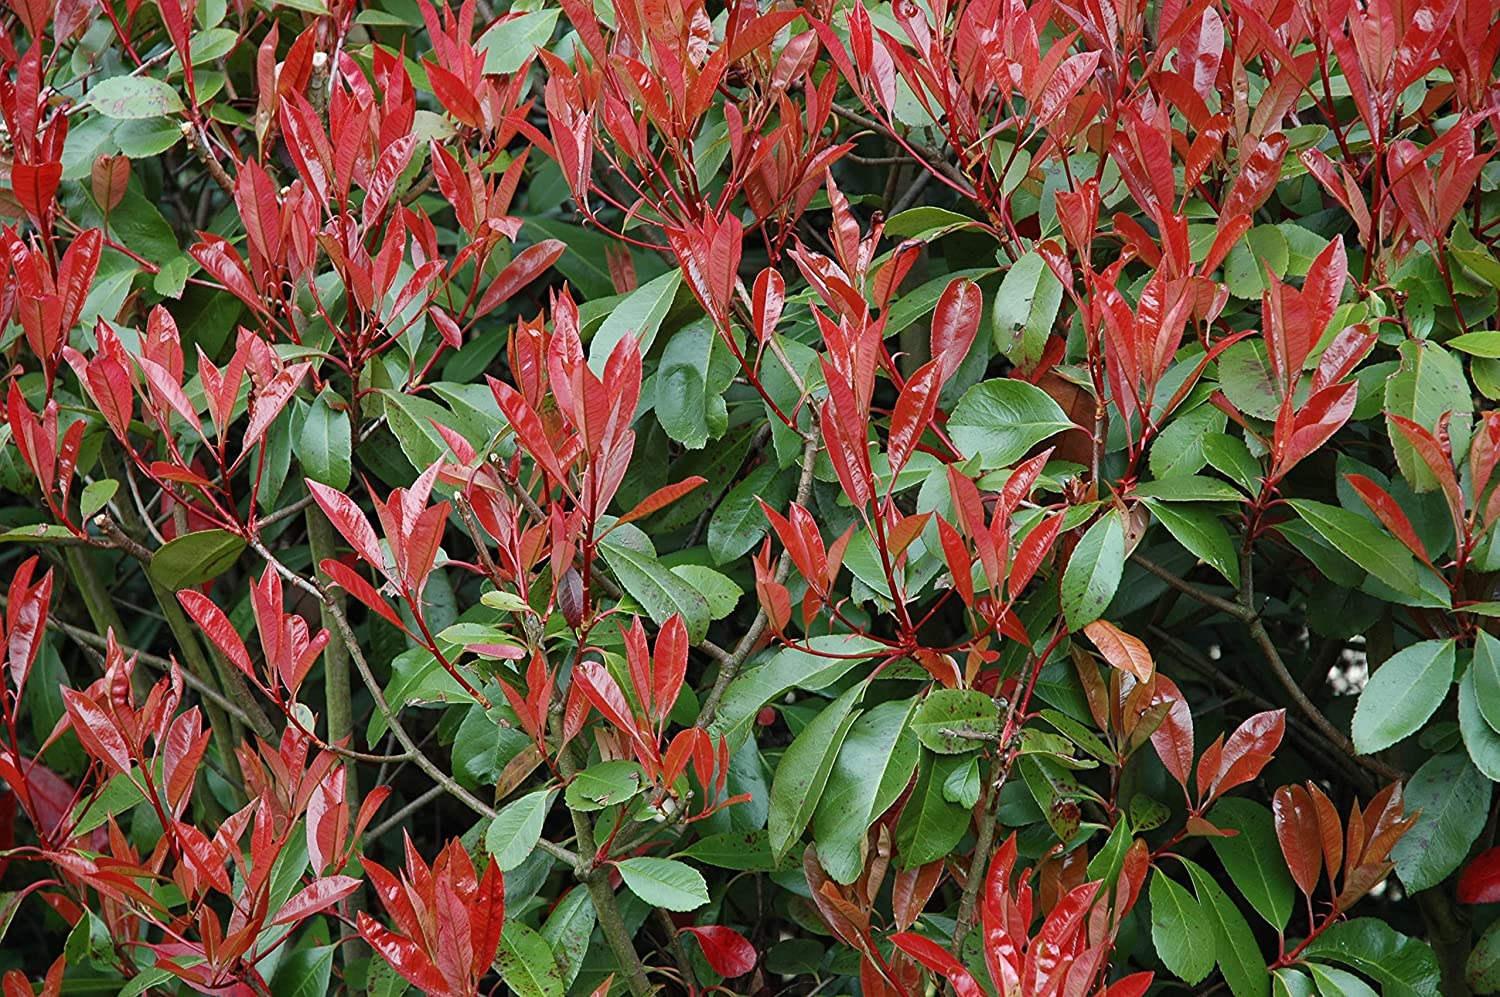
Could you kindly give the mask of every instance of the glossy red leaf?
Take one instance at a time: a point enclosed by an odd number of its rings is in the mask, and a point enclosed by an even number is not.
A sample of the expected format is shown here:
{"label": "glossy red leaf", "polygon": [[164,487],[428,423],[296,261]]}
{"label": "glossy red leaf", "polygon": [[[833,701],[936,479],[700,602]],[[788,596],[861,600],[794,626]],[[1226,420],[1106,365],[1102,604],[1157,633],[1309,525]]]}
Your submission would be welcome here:
{"label": "glossy red leaf", "polygon": [[706,959],[715,972],[727,979],[732,979],[747,974],[755,967],[757,956],[754,946],[740,933],[730,928],[716,925],[685,927],[683,932],[692,934],[698,941]]}

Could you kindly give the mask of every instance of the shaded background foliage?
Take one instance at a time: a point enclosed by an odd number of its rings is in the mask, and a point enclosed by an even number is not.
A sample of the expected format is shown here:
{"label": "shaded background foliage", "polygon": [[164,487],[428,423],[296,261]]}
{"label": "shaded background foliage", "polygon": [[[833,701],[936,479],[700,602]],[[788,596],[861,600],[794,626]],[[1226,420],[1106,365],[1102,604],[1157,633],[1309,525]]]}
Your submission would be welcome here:
{"label": "shaded background foliage", "polygon": [[1500,990],[1495,780],[1500,779],[1500,549],[1500,415],[1496,9],[1484,0],[1099,0],[769,4],[259,0],[18,0],[0,17],[4,392],[0,455],[5,677],[0,700],[0,962],[6,995],[41,993],[669,993],[1054,994],[1466,994]]}

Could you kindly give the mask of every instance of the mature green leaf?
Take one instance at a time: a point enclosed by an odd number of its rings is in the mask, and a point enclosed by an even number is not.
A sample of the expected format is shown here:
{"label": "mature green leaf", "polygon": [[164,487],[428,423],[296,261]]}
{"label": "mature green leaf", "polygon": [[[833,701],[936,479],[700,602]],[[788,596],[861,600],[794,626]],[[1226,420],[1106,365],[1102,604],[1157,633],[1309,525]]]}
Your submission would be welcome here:
{"label": "mature green leaf", "polygon": [[1245,918],[1223,890],[1205,870],[1188,860],[1182,860],[1194,884],[1194,889],[1214,937],[1215,958],[1234,997],[1267,997],[1270,991],[1270,977],[1263,957]]}
{"label": "mature green leaf", "polygon": [[814,838],[820,863],[833,880],[846,884],[855,881],[864,869],[868,827],[905,791],[917,764],[918,746],[907,725],[915,704],[915,699],[881,703],[855,720],[842,744],[813,817]]}
{"label": "mature green leaf", "polygon": [[1040,360],[1063,298],[1063,286],[1041,256],[1033,249],[1018,258],[1007,271],[994,300],[992,323],[995,347],[1023,370],[1029,370]]}
{"label": "mature green leaf", "polygon": [[600,544],[606,561],[626,591],[639,602],[653,622],[661,624],[675,614],[681,614],[691,640],[700,641],[706,636],[712,615],[707,601],[685,581],[674,574],[659,562],[653,550],[625,542],[623,532],[618,529]]}
{"label": "mature green leaf", "polygon": [[566,993],[569,983],[546,941],[535,931],[519,921],[507,918],[502,929],[500,945],[495,960],[496,967],[505,983],[518,997],[563,997]]}
{"label": "mature green leaf", "polygon": [[484,52],[484,72],[488,75],[502,75],[514,73],[533,57],[537,48],[546,45],[552,36],[559,12],[557,8],[535,10],[501,19],[480,36],[474,48]]}
{"label": "mature green leaf", "polygon": [[966,766],[969,759],[962,756],[945,756],[923,751],[919,763],[917,780],[901,812],[896,829],[897,854],[902,868],[910,869],[947,856],[959,843],[967,832],[972,814],[970,810],[949,800],[943,790],[955,771]]}
{"label": "mature green leaf", "polygon": [[855,685],[820,711],[787,748],[777,766],[771,789],[769,820],[770,841],[773,853],[778,859],[789,851],[811,819],[819,803],[843,742],[858,715],[853,709],[863,690],[863,685]]}
{"label": "mature green leaf", "polygon": [[1402,792],[1406,812],[1419,811],[1416,822],[1390,852],[1407,893],[1415,893],[1441,883],[1459,867],[1485,826],[1491,797],[1491,782],[1461,752],[1434,756],[1424,763],[1410,779]]}
{"label": "mature green leaf", "polygon": [[1474,676],[1474,690],[1477,695],[1477,704],[1485,720],[1492,729],[1500,729],[1500,641],[1486,630],[1480,629],[1477,633],[1473,653],[1471,669]]}
{"label": "mature green leaf", "polygon": [[306,948],[294,949],[281,959],[271,980],[271,997],[323,997],[330,992],[334,957],[339,945],[333,944]]}
{"label": "mature green leaf", "polygon": [[485,836],[485,847],[502,871],[508,871],[520,865],[537,846],[545,819],[555,795],[555,790],[537,790],[515,800],[502,809],[491,822]]}
{"label": "mature green leaf", "polygon": [[565,989],[571,986],[583,964],[596,921],[596,913],[588,890],[581,885],[570,890],[548,916],[539,933],[548,946],[559,968]]}
{"label": "mature green leaf", "polygon": [[1475,688],[1475,668],[1466,669],[1458,684],[1458,713],[1461,736],[1470,759],[1478,770],[1493,781],[1500,781],[1500,732],[1496,732],[1484,718]]}
{"label": "mature green leaf", "polygon": [[1308,963],[1308,968],[1316,982],[1320,997],[1378,997],[1377,992],[1355,975],[1337,968],[1317,963]]}
{"label": "mature green leaf", "polygon": [[571,810],[593,811],[621,803],[635,796],[644,787],[644,775],[639,763],[628,760],[612,760],[597,763],[581,771],[569,782],[565,792],[566,803]]}
{"label": "mature green leaf", "polygon": [[653,906],[681,912],[694,910],[709,902],[706,882],[698,871],[681,861],[652,857],[634,857],[615,863],[627,887],[640,898]]}
{"label": "mature green leaf", "polygon": [[1221,574],[1232,585],[1238,588],[1240,575],[1238,555],[1235,544],[1222,520],[1207,510],[1192,506],[1184,506],[1156,500],[1147,500],[1145,504],[1178,542]]}
{"label": "mature green leaf", "polygon": [[[1472,411],[1471,392],[1459,360],[1434,341],[1413,339],[1402,342],[1399,348],[1402,357],[1400,369],[1385,384],[1385,411],[1390,415],[1402,416],[1429,430],[1435,430],[1441,416],[1450,415],[1449,429],[1455,451],[1461,453],[1466,445],[1469,419]],[[1388,419],[1388,435],[1402,474],[1417,493],[1437,489],[1437,479],[1401,431]]]}
{"label": "mature green leaf", "polygon": [[938,689],[929,693],[917,708],[910,725],[922,745],[941,754],[957,754],[974,751],[986,746],[986,739],[993,739],[999,735],[999,711],[993,699],[976,690]]}
{"label": "mature green leaf", "polygon": [[1215,938],[1210,922],[1197,901],[1186,889],[1173,881],[1158,867],[1152,874],[1149,892],[1152,938],[1157,954],[1172,973],[1190,985],[1196,984],[1205,978],[1215,965]]}
{"label": "mature green leaf", "polygon": [[1446,699],[1453,680],[1456,657],[1454,640],[1425,640],[1400,650],[1374,671],[1360,695],[1352,722],[1352,737],[1357,750],[1366,754],[1382,750],[1416,732]]}
{"label": "mature green leaf", "polygon": [[734,831],[722,832],[702,839],[683,851],[682,855],[720,868],[750,871],[770,871],[776,868],[776,863],[771,851],[768,834],[763,829],[746,832]]}
{"label": "mature green leaf", "polygon": [[601,374],[606,361],[618,342],[626,335],[634,336],[643,355],[649,351],[681,285],[682,270],[674,269],[644,284],[627,294],[613,306],[594,334],[589,346],[590,365]]}
{"label": "mature green leaf", "polygon": [[1441,977],[1436,957],[1425,942],[1402,935],[1385,922],[1372,918],[1359,918],[1335,924],[1307,946],[1302,954],[1305,959],[1341,963],[1380,982],[1384,997],[1438,997]]}
{"label": "mature green leaf", "polygon": [[761,507],[760,500],[779,511],[784,509],[795,488],[795,475],[780,468],[773,462],[769,461],[758,466],[730,490],[714,510],[708,525],[707,544],[715,563],[722,564],[743,556],[768,532],[769,524]]}
{"label": "mature green leaf", "polygon": [[766,663],[747,670],[732,681],[725,691],[716,718],[709,728],[709,734],[729,736],[732,743],[745,732],[761,708],[794,688],[814,692],[827,688],[866,659],[860,656],[874,656],[883,646],[877,641],[861,634],[824,634],[809,638],[801,643],[806,647],[787,647],[776,652]]}
{"label": "mature green leaf", "polygon": [[245,538],[221,529],[211,529],[184,534],[170,540],[154,553],[149,568],[152,579],[166,590],[173,592],[200,585],[218,576],[232,566],[246,546]]}
{"label": "mature green leaf", "polygon": [[1466,980],[1473,992],[1480,994],[1491,994],[1500,992],[1500,920],[1490,924],[1476,942],[1467,959],[1465,973]]}
{"label": "mature green leaf", "polygon": [[107,117],[117,119],[142,119],[162,117],[180,112],[185,108],[176,90],[163,81],[144,75],[121,75],[104,79],[93,85],[88,92],[87,102]]}
{"label": "mature green leaf", "polygon": [[1276,930],[1283,931],[1287,925],[1294,905],[1294,885],[1279,847],[1272,815],[1267,808],[1253,800],[1232,797],[1221,800],[1211,811],[1208,820],[1217,827],[1238,832],[1235,836],[1210,838],[1213,849],[1238,889],[1262,917]]}
{"label": "mature green leaf", "polygon": [[1374,523],[1357,513],[1316,501],[1290,498],[1286,503],[1329,544],[1382,582],[1403,593],[1417,594],[1420,590],[1415,559],[1400,541]]}
{"label": "mature green leaf", "polygon": [[983,470],[1010,466],[1041,442],[1064,431],[1076,428],[1056,402],[1038,387],[1013,378],[982,381],[967,391],[957,405],[948,421],[948,429],[955,444],[966,457],[978,457]]}
{"label": "mature green leaf", "polygon": [[1080,540],[1070,556],[1061,584],[1063,614],[1070,629],[1077,631],[1102,616],[1114,596],[1123,573],[1125,557],[1125,540],[1123,527],[1119,513],[1112,511],[1093,524]]}
{"label": "mature green leaf", "polygon": [[309,408],[303,421],[295,452],[307,477],[341,491],[348,487],[352,472],[351,464],[352,442],[350,424],[346,413],[331,404],[338,397],[325,387]]}

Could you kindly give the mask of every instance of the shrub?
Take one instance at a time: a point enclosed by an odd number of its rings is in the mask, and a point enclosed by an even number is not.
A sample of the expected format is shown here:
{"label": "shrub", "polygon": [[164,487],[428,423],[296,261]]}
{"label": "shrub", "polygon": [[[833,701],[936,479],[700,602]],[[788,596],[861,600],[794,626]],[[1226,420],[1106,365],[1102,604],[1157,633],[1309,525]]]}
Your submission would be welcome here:
{"label": "shrub", "polygon": [[0,820],[4,992],[274,994],[787,993],[1074,995],[1455,995],[1500,991],[1500,866],[1492,782],[1500,779],[1500,486],[1500,286],[1495,5],[1484,0],[780,3],[435,4],[436,0],[18,0],[0,17],[7,184],[0,194],[4,616]]}

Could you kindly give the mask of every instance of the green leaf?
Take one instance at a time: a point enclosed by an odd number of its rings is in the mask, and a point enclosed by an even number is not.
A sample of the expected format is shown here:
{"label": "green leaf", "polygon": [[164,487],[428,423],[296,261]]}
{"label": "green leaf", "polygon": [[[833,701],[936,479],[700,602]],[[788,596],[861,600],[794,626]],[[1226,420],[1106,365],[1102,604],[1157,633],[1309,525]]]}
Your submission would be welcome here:
{"label": "green leaf", "polygon": [[680,564],[672,566],[671,571],[699,593],[708,603],[711,619],[716,620],[723,619],[731,615],[744,594],[743,589],[726,575],[707,566],[696,564]]}
{"label": "green leaf", "polygon": [[105,922],[91,911],[85,910],[66,938],[63,952],[70,966],[80,967],[86,964],[97,969],[108,969],[114,964],[114,948],[109,929]]}
{"label": "green leaf", "polygon": [[546,45],[551,39],[559,11],[556,7],[528,12],[514,17],[503,18],[481,36],[475,48],[484,51],[484,71],[486,75],[502,75],[514,73],[533,57],[537,48]]}
{"label": "green leaf", "polygon": [[[1385,384],[1385,411],[1411,420],[1429,430],[1434,430],[1443,414],[1452,414],[1449,429],[1455,452],[1461,454],[1467,445],[1468,421],[1472,412],[1471,391],[1459,360],[1440,346],[1428,340],[1408,340],[1400,344],[1401,364],[1399,369]],[[1438,487],[1437,479],[1402,432],[1387,418],[1389,439],[1402,474],[1417,492],[1430,491]]]}
{"label": "green leaf", "polygon": [[116,997],[136,997],[155,987],[166,987],[177,977],[167,969],[153,966],[146,968],[126,982],[122,988],[117,992]]}
{"label": "green leaf", "polygon": [[278,963],[271,981],[271,997],[323,997],[330,992],[330,986],[334,956],[338,948],[337,944],[292,950]]}
{"label": "green leaf", "polygon": [[1311,500],[1289,499],[1286,503],[1330,545],[1378,579],[1401,592],[1414,595],[1419,593],[1415,559],[1403,544],[1372,521],[1354,512]]}
{"label": "green leaf", "polygon": [[504,923],[495,964],[506,985],[519,997],[565,997],[569,983],[546,941],[536,932],[519,921],[508,918]]}
{"label": "green leaf", "polygon": [[769,526],[759,500],[763,500],[774,509],[782,510],[793,495],[796,476],[779,468],[774,461],[767,461],[757,467],[731,489],[715,509],[710,519],[707,532],[708,549],[715,563],[722,564],[744,556],[767,533]]}
{"label": "green leaf", "polygon": [[955,231],[979,226],[978,222],[972,218],[941,207],[922,205],[899,212],[888,219],[883,230],[886,237],[917,239],[928,242]]}
{"label": "green leaf", "polygon": [[1040,361],[1063,298],[1063,287],[1039,253],[1033,250],[1019,257],[1006,273],[997,293],[993,307],[992,322],[995,347],[1022,370],[1029,370]]}
{"label": "green leaf", "polygon": [[1220,388],[1236,409],[1248,416],[1267,421],[1274,421],[1282,401],[1282,387],[1280,379],[1271,368],[1263,343],[1259,337],[1233,343],[1222,352],[1217,360]]}
{"label": "green leaf", "polygon": [[588,890],[580,886],[569,891],[548,916],[539,933],[548,946],[560,970],[565,989],[571,986],[583,964],[596,921],[596,913]]}
{"label": "green leaf", "polygon": [[1285,278],[1290,259],[1290,248],[1285,234],[1275,225],[1260,225],[1251,229],[1234,244],[1224,262],[1224,280],[1231,294],[1239,298],[1258,299],[1268,285],[1267,267],[1279,278]]}
{"label": "green leaf", "polygon": [[592,765],[577,774],[565,789],[565,802],[571,810],[593,811],[621,803],[633,797],[644,787],[644,774],[638,762],[626,760],[611,760]]}
{"label": "green leaf", "polygon": [[863,691],[863,685],[856,684],[817,714],[787,748],[779,762],[772,782],[768,826],[772,851],[778,860],[791,849],[814,814],[835,763],[841,746],[857,716],[854,705]]}
{"label": "green leaf", "polygon": [[972,815],[970,810],[948,800],[943,790],[955,771],[967,766],[969,759],[962,756],[942,756],[923,751],[919,764],[917,781],[901,811],[896,830],[896,844],[901,868],[911,869],[945,857],[958,845],[968,831]]}
{"label": "green leaf", "polygon": [[943,794],[945,799],[961,807],[971,809],[976,805],[981,794],[981,778],[977,756],[969,756],[965,764],[950,773],[943,784]]}
{"label": "green leaf", "polygon": [[1456,656],[1454,640],[1425,640],[1398,651],[1374,671],[1360,695],[1352,722],[1352,740],[1363,755],[1383,750],[1417,731],[1446,699],[1453,680]]}
{"label": "green leaf", "polygon": [[1234,542],[1223,522],[1219,517],[1203,509],[1148,499],[1145,503],[1166,529],[1188,550],[1217,571],[1236,588],[1239,584],[1239,561]]}
{"label": "green leaf", "polygon": [[1158,956],[1172,973],[1189,985],[1198,984],[1215,966],[1215,940],[1212,928],[1197,900],[1184,888],[1173,881],[1158,867],[1152,875],[1149,896],[1152,939]]}
{"label": "green leaf", "polygon": [[712,736],[728,736],[733,748],[762,707],[795,688],[810,692],[824,690],[884,647],[872,638],[857,634],[822,634],[804,640],[806,648],[788,647],[777,651],[766,663],[747,670],[735,678],[726,689],[717,716],[708,731]]}
{"label": "green leaf", "polygon": [[1390,852],[1407,893],[1414,893],[1434,886],[1446,880],[1463,862],[1485,825],[1491,797],[1491,782],[1462,753],[1448,753],[1429,758],[1411,778],[1403,790],[1403,800],[1407,813],[1420,810],[1415,823]]}
{"label": "green leaf", "polygon": [[1500,920],[1490,924],[1476,942],[1467,959],[1465,974],[1469,986],[1477,994],[1491,994],[1500,992]]}
{"label": "green leaf", "polygon": [[1243,440],[1221,433],[1214,433],[1204,437],[1201,444],[1204,456],[1211,467],[1229,477],[1245,491],[1253,494],[1260,490],[1261,465],[1250,452]]}
{"label": "green leaf", "polygon": [[685,581],[663,566],[649,547],[642,549],[626,542],[621,530],[617,530],[600,544],[606,561],[627,593],[639,602],[653,622],[661,625],[674,614],[681,614],[691,641],[698,642],[706,636],[712,617],[707,601]]}
{"label": "green leaf", "polygon": [[80,495],[80,520],[84,522],[88,521],[110,501],[118,489],[119,481],[112,479],[104,479],[91,482],[85,486]]}
{"label": "green leaf", "polygon": [[682,281],[682,270],[674,269],[638,287],[618,300],[593,335],[589,348],[590,365],[601,374],[605,363],[618,342],[626,335],[633,335],[637,340],[642,356],[650,350],[660,326],[670,310]]}
{"label": "green leaf", "polygon": [[949,419],[948,428],[954,443],[965,457],[979,457],[981,469],[986,470],[1011,466],[1039,443],[1061,432],[1076,428],[1056,402],[1038,387],[1016,379],[995,379],[977,383],[963,395]]}
{"label": "green leaf", "polygon": [[1254,936],[1243,915],[1221,888],[1205,870],[1188,860],[1181,860],[1193,881],[1194,889],[1214,937],[1214,949],[1216,960],[1234,997],[1267,997],[1270,990],[1270,976]]}
{"label": "green leaf", "polygon": [[166,83],[148,76],[116,76],[98,82],[88,91],[87,102],[106,117],[124,120],[162,117],[184,111],[184,106],[176,90]]}
{"label": "green leaf", "polygon": [[1354,969],[1381,983],[1384,997],[1438,997],[1441,977],[1436,957],[1426,943],[1403,935],[1384,922],[1371,918],[1359,918],[1334,924],[1304,949],[1302,955],[1305,959],[1336,962]]}
{"label": "green leaf", "polygon": [[1481,628],[1478,632],[1474,649],[1471,669],[1474,675],[1474,690],[1477,695],[1477,703],[1485,720],[1492,729],[1500,729],[1500,640]]}
{"label": "green leaf", "polygon": [[641,899],[653,906],[680,912],[692,911],[709,902],[706,882],[698,871],[681,861],[651,857],[634,857],[617,862],[616,866],[628,888]]}
{"label": "green leaf", "polygon": [[317,397],[307,411],[296,447],[296,454],[306,476],[320,483],[342,491],[348,487],[352,474],[351,462],[352,442],[350,423],[346,413],[331,403],[338,397],[326,387]]}
{"label": "green leaf", "polygon": [[842,743],[813,817],[814,837],[819,860],[828,875],[841,884],[853,883],[864,870],[868,828],[906,788],[915,769],[920,750],[906,725],[916,704],[914,699],[882,703],[856,719]]}
{"label": "green leaf", "polygon": [[1314,982],[1304,973],[1299,970],[1283,967],[1274,973],[1272,979],[1272,997],[1319,997]]}
{"label": "green leaf", "polygon": [[1308,968],[1316,981],[1320,997],[1378,997],[1377,993],[1362,980],[1346,971],[1317,963],[1308,963]]}
{"label": "green leaf", "polygon": [[999,734],[999,711],[993,699],[976,690],[937,689],[927,695],[916,710],[911,726],[921,744],[938,754],[958,754],[974,751],[985,746],[985,737],[994,738]]}
{"label": "green leaf", "polygon": [[[104,825],[109,819],[125,812],[147,799],[138,785],[125,773],[118,773],[111,777],[104,789],[90,800],[81,800],[74,812],[74,834],[82,835]],[[138,770],[133,774],[140,775]]]}
{"label": "green leaf", "polygon": [[485,846],[503,873],[520,865],[537,846],[545,819],[555,794],[555,790],[538,790],[521,797],[504,807],[491,822],[485,836]]}
{"label": "green leaf", "polygon": [[1458,350],[1473,356],[1485,358],[1500,358],[1500,331],[1492,330],[1485,330],[1462,334],[1446,341],[1445,345],[1449,348]]}
{"label": "green leaf", "polygon": [[1144,499],[1152,499],[1165,503],[1225,502],[1238,504],[1245,501],[1245,496],[1232,486],[1212,477],[1193,475],[1182,475],[1141,483],[1134,489],[1133,496]]}
{"label": "green leaf", "polygon": [[370,962],[366,991],[367,997],[401,997],[409,988],[409,983],[383,958],[372,958]]}
{"label": "green leaf", "polygon": [[732,370],[716,371],[714,359],[719,336],[707,323],[696,323],[676,332],[669,340],[654,378],[655,398],[654,407],[659,423],[670,438],[690,449],[701,449],[709,440],[719,438],[728,428],[727,406],[722,395],[732,381]]}
{"label": "green leaf", "polygon": [[743,871],[773,871],[777,864],[771,852],[768,833],[761,829],[747,832],[739,831],[723,832],[705,837],[682,852],[684,856],[715,867]]}
{"label": "green leaf", "polygon": [[1228,798],[1220,801],[1210,813],[1208,820],[1218,827],[1238,831],[1233,837],[1210,837],[1213,849],[1238,889],[1264,919],[1279,932],[1286,929],[1294,904],[1294,885],[1281,853],[1271,812],[1260,804],[1246,798]]}
{"label": "green leaf", "polygon": [[1461,736],[1469,756],[1480,772],[1493,781],[1500,781],[1500,732],[1496,732],[1483,717],[1475,687],[1475,670],[1472,666],[1464,672],[1459,684],[1458,699],[1458,713]]}
{"label": "green leaf", "polygon": [[1125,538],[1120,515],[1112,510],[1088,529],[1071,554],[1061,582],[1061,600],[1063,613],[1069,629],[1077,631],[1102,616],[1114,595],[1122,576],[1125,558]]}
{"label": "green leaf", "polygon": [[245,538],[221,529],[211,529],[186,534],[169,541],[156,551],[151,560],[149,570],[152,579],[168,591],[173,592],[200,585],[214,578],[232,566],[246,546]]}

